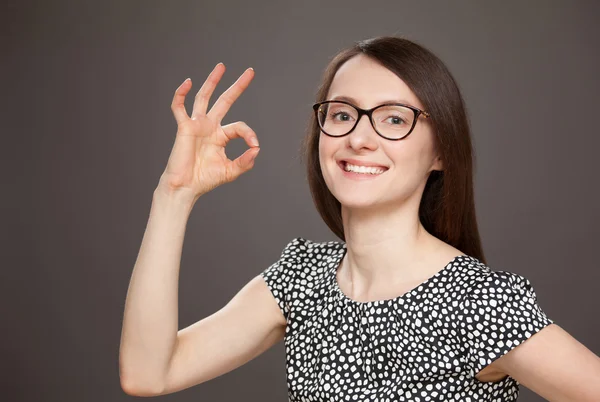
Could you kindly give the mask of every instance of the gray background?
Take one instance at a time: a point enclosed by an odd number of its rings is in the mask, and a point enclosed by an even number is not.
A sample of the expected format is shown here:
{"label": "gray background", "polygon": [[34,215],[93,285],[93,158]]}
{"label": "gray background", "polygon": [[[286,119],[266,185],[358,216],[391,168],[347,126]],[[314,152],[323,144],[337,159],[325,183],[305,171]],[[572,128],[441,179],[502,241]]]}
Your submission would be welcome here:
{"label": "gray background", "polygon": [[[3,325],[1,348],[3,401],[115,401],[132,399],[119,388],[118,353],[123,309],[129,279],[146,225],[153,192],[172,148],[176,126],[170,108],[173,92],[185,78],[192,77],[194,94],[215,64],[222,60],[228,67],[212,101],[250,65],[257,71],[253,82],[228,113],[223,124],[244,119],[258,134],[262,148],[253,170],[203,196],[195,206],[187,228],[180,279],[180,324],[182,328],[220,309],[246,282],[276,260],[285,244],[298,235],[317,241],[337,240],[321,220],[313,206],[298,151],[320,76],[331,56],[354,41],[378,35],[403,35],[430,48],[445,61],[461,86],[469,110],[476,152],[476,206],[484,248],[491,268],[516,272],[531,279],[545,313],[595,353],[600,354],[599,287],[600,194],[597,186],[600,47],[600,3],[592,1],[442,1],[246,2],[66,1],[4,3],[2,14],[2,170],[6,178],[2,191],[3,226],[0,301]],[[160,399],[178,401],[286,400],[283,342],[252,361],[220,378]],[[232,160],[247,148],[239,138],[226,149]],[[521,401],[542,400],[522,386]]]}

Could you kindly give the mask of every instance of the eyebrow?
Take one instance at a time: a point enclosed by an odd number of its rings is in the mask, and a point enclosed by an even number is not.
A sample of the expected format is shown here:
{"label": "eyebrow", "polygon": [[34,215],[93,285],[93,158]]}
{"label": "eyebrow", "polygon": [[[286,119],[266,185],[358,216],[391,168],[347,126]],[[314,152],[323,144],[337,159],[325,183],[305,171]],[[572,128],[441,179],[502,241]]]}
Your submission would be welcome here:
{"label": "eyebrow", "polygon": [[[339,95],[332,98],[331,100],[340,100],[350,102],[358,105],[360,102],[352,97],[348,96]],[[412,105],[412,103],[402,99],[389,99],[391,100],[386,100],[379,103],[377,104],[396,103],[400,103],[408,105]]]}

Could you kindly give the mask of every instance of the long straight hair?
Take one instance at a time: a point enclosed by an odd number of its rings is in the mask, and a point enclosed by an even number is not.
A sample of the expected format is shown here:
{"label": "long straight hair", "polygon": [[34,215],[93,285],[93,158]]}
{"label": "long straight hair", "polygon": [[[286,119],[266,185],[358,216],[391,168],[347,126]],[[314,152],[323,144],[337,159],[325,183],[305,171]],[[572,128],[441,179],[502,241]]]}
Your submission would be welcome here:
{"label": "long straight hair", "polygon": [[[362,54],[374,60],[394,73],[408,85],[431,115],[430,121],[443,165],[443,171],[431,171],[422,195],[419,208],[419,219],[426,230],[434,236],[486,264],[477,224],[473,191],[474,157],[469,124],[465,104],[457,83],[444,63],[428,49],[408,39],[392,36],[381,36],[360,41],[336,54],[326,68],[316,95],[316,102],[325,100],[336,72],[347,61],[353,57]],[[301,157],[306,165],[308,181],[313,201],[321,217],[336,236],[345,241],[340,202],[330,192],[323,177],[319,160],[319,142],[320,128],[312,112],[301,150]]]}

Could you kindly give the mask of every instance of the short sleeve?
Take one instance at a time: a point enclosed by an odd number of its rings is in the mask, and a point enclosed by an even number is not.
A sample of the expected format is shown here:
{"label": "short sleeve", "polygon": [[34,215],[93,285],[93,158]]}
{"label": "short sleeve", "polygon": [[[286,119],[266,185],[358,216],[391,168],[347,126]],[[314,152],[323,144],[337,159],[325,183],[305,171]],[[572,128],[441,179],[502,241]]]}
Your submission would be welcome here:
{"label": "short sleeve", "polygon": [[284,248],[279,259],[264,270],[261,274],[278,305],[283,315],[287,320],[290,312],[289,307],[291,302],[290,297],[290,290],[298,271],[299,255],[299,250],[301,249],[304,239],[300,237],[296,237],[289,242]]}
{"label": "short sleeve", "polygon": [[466,342],[470,361],[476,374],[492,362],[504,355],[554,321],[547,316],[538,303],[536,294],[530,281],[521,275],[505,271],[491,271],[487,277],[475,286],[464,302],[464,313],[461,323],[461,331]]}

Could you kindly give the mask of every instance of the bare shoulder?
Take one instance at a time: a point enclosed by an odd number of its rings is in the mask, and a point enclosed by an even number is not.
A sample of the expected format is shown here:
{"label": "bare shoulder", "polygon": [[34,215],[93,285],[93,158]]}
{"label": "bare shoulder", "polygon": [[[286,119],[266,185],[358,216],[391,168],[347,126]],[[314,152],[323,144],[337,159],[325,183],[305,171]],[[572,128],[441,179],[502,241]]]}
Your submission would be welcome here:
{"label": "bare shoulder", "polygon": [[464,252],[451,245],[440,240],[436,238],[435,240],[434,249],[435,250],[432,254],[434,260],[433,263],[435,266],[442,267],[446,264],[451,261],[457,256],[466,255]]}

